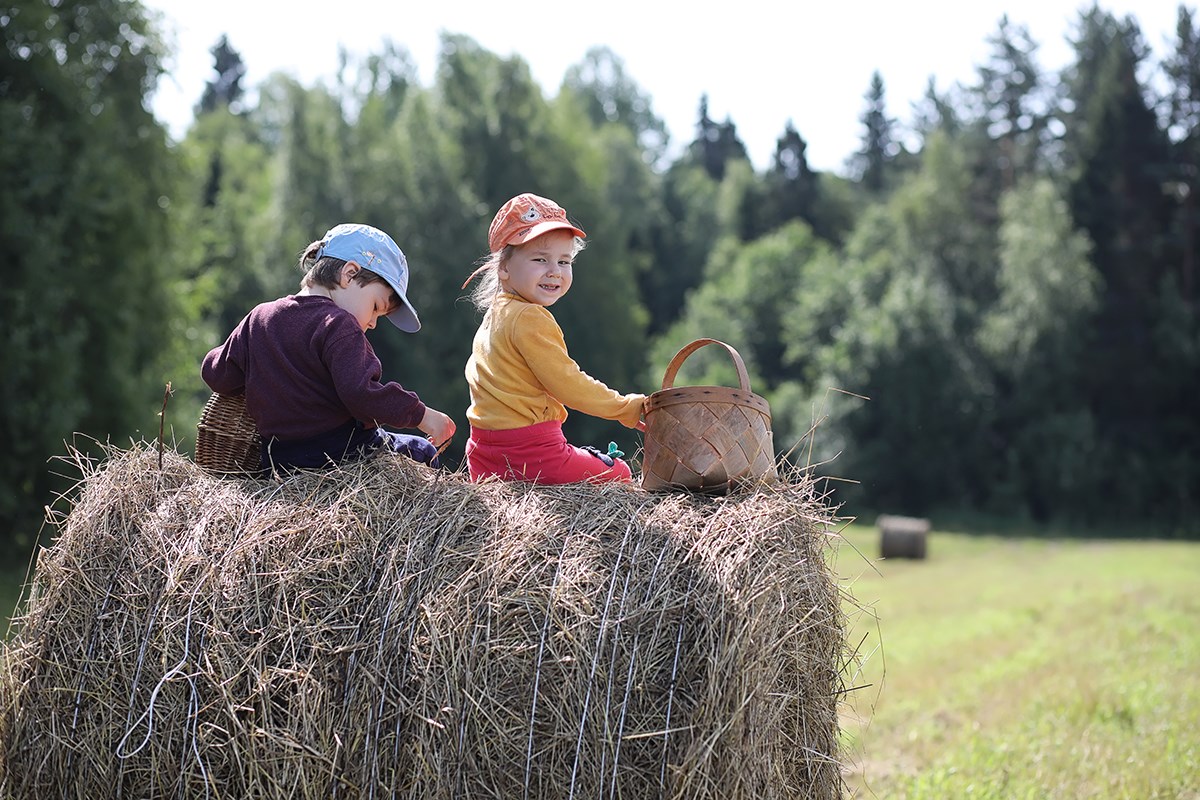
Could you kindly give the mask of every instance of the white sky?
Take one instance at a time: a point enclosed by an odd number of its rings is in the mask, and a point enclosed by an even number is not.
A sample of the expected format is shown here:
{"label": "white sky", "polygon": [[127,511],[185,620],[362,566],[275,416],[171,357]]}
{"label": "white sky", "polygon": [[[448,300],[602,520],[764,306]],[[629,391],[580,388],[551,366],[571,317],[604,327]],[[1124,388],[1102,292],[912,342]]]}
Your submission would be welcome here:
{"label": "white sky", "polygon": [[[252,92],[269,73],[281,69],[308,86],[334,74],[339,44],[366,54],[377,51],[384,37],[408,49],[417,65],[420,84],[431,86],[441,31],[466,35],[497,56],[521,55],[547,96],[555,95],[567,68],[579,62],[591,45],[607,45],[624,63],[627,74],[651,97],[653,110],[668,125],[674,149],[692,140],[701,94],[708,93],[710,118],[720,121],[731,118],[756,167],[765,168],[789,118],[807,143],[811,168],[838,172],[860,143],[860,117],[872,72],[878,68],[884,81],[889,114],[903,125],[911,121],[911,105],[922,97],[931,75],[942,92],[955,83],[971,83],[990,51],[985,39],[997,31],[1002,14],[1028,29],[1039,48],[1039,65],[1047,71],[1061,68],[1071,58],[1067,40],[1085,0],[913,0],[907,3],[834,0],[776,2],[744,0],[727,4],[646,0],[610,0],[605,3],[465,1],[346,0],[318,3],[272,0],[143,0],[146,8],[163,12],[166,33],[176,52],[154,98],[154,111],[177,138],[183,134],[212,71],[211,49],[223,33],[248,67],[242,86]],[[1108,0],[1098,5],[1117,16],[1133,15],[1158,61],[1173,45],[1178,3],[1171,0]]]}

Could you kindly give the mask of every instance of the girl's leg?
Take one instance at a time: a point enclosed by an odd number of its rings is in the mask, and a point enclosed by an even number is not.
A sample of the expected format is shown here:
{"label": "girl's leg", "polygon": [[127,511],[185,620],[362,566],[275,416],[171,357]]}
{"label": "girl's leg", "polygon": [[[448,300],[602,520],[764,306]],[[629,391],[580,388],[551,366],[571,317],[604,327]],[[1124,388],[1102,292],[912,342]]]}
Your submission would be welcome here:
{"label": "girl's leg", "polygon": [[566,479],[558,481],[548,480],[544,483],[564,483],[584,480],[597,483],[606,482],[632,482],[632,471],[625,461],[619,458],[605,457],[612,461],[611,465],[601,458],[599,453],[573,446],[568,443],[566,457],[555,472]]}
{"label": "girl's leg", "polygon": [[562,434],[560,422],[546,422],[524,428],[502,431],[472,430],[466,449],[468,467],[473,480],[494,476],[513,481],[530,481],[542,484],[559,484],[586,481],[593,482],[632,481],[632,473],[627,463],[620,459],[613,459],[611,466],[597,454],[570,445]]}

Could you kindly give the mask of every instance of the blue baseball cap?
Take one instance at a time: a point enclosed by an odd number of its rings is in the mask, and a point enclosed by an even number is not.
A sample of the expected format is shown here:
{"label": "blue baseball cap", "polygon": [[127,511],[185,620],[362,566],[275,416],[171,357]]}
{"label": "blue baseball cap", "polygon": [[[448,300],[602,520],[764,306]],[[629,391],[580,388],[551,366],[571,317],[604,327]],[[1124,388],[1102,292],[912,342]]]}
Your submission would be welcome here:
{"label": "blue baseball cap", "polygon": [[418,315],[406,296],[409,280],[409,270],[405,256],[391,237],[379,229],[364,224],[342,223],[326,231],[315,257],[330,256],[354,263],[379,275],[396,291],[402,305],[386,317],[403,332],[414,333],[420,330],[421,324]]}

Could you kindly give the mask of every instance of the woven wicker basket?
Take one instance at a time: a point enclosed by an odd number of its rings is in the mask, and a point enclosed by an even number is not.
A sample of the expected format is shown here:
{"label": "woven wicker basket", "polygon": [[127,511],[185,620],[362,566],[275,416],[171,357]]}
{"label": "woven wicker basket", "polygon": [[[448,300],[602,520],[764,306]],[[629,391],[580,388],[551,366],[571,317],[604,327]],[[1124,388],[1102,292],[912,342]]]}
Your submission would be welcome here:
{"label": "woven wicker basket", "polygon": [[[741,485],[777,479],[769,406],[766,400],[750,391],[748,374],[740,354],[727,343],[708,338],[695,340],[677,353],[667,367],[661,390],[648,396],[645,417],[646,427],[641,481],[643,488],[650,490],[680,489],[713,494],[724,494]],[[674,387],[674,379],[684,360],[694,352],[707,345],[718,345],[726,350],[736,367],[740,389],[719,386]]]}
{"label": "woven wicker basket", "polygon": [[260,470],[260,438],[256,425],[246,412],[244,395],[237,396],[214,393],[206,403],[197,426],[195,460],[200,467],[217,474],[257,474]]}

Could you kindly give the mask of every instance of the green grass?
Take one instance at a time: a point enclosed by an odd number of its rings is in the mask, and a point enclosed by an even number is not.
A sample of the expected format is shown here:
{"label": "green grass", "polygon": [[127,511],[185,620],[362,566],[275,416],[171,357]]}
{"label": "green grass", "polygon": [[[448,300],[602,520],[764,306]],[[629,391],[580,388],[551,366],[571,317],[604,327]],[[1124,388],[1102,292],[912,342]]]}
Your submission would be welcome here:
{"label": "green grass", "polygon": [[847,778],[854,798],[1131,798],[1200,798],[1200,544],[1150,541],[1065,541],[931,534],[927,561],[878,560],[878,533],[871,527],[848,528],[835,565],[860,609],[852,608],[851,642],[863,641],[859,672],[848,676],[850,686],[871,684],[853,692],[843,723]]}

